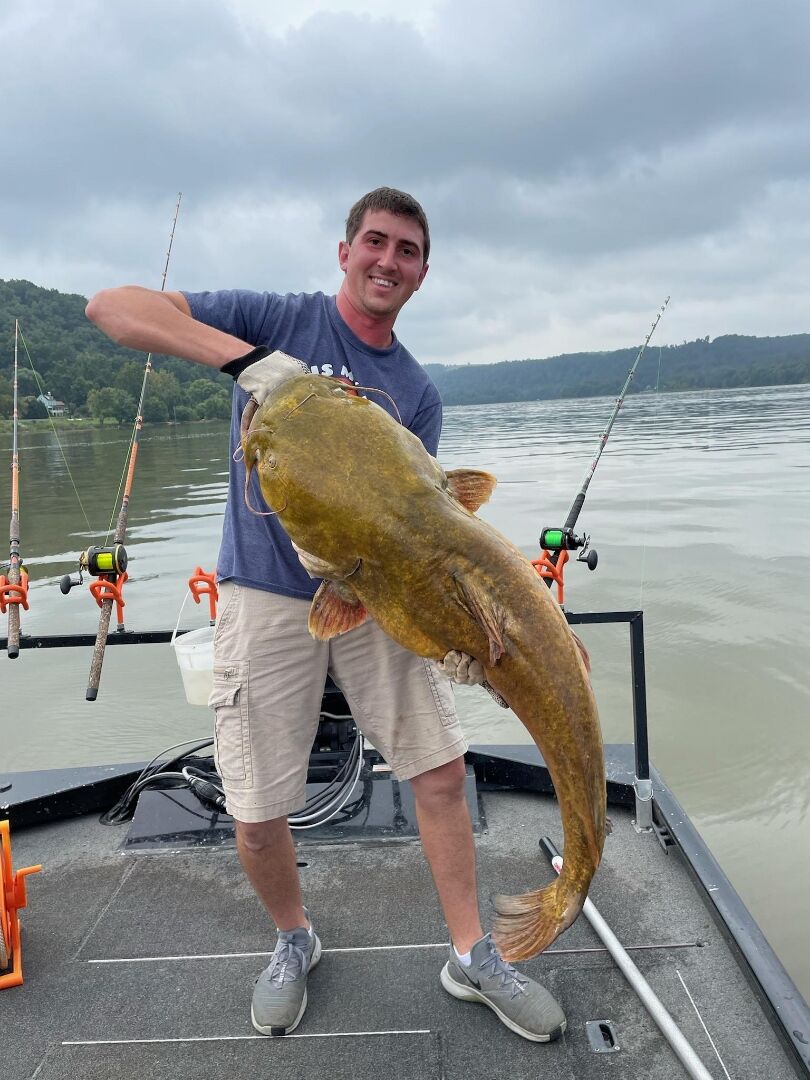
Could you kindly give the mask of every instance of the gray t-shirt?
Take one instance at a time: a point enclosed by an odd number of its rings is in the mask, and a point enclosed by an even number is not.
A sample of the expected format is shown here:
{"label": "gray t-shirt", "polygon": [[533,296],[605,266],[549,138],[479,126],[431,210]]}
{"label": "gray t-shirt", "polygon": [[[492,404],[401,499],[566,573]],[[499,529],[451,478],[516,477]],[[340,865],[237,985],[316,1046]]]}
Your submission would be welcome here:
{"label": "gray t-shirt", "polygon": [[[438,391],[424,370],[396,338],[388,349],[375,349],[364,343],[351,331],[337,310],[336,298],[319,293],[283,295],[242,290],[184,293],[194,318],[254,345],[280,350],[305,361],[318,374],[342,376],[359,385],[383,390],[395,400],[404,425],[417,435],[431,454],[436,455],[441,428],[442,406]],[[275,517],[257,517],[244,504],[244,465],[231,457],[239,444],[240,417],[249,396],[235,384],[231,424],[231,456],[228,493],[217,571],[218,580],[230,579],[245,585],[294,597],[311,598],[318,585],[304,570],[282,528]],[[251,481],[251,504],[258,509],[266,509],[255,471]],[[394,416],[394,409],[383,395],[367,395]],[[325,443],[323,453],[330,454],[330,447]]]}

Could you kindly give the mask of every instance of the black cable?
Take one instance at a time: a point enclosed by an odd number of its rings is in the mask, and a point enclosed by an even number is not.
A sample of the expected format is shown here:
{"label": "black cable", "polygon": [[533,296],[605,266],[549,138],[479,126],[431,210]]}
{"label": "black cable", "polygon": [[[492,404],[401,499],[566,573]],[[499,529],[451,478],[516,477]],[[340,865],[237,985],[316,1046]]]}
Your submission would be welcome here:
{"label": "black cable", "polygon": [[[198,750],[213,744],[212,737],[202,740],[188,740],[166,748],[148,762],[136,779],[125,791],[113,807],[102,815],[99,820],[103,824],[116,826],[132,819],[137,798],[144,789],[156,782],[171,788],[188,787],[206,805],[212,805],[222,812],[225,808],[225,797],[215,768],[201,768],[189,761]],[[358,764],[362,737],[356,729],[355,737],[346,759],[329,782],[306,802],[299,815],[294,815],[292,820],[310,818],[338,800],[343,790],[351,783]],[[160,760],[169,752],[180,747],[189,747],[183,753],[165,761]],[[340,715],[328,714],[330,719],[351,720],[351,714]],[[186,775],[190,769],[194,775]],[[341,816],[346,808],[340,810]]]}

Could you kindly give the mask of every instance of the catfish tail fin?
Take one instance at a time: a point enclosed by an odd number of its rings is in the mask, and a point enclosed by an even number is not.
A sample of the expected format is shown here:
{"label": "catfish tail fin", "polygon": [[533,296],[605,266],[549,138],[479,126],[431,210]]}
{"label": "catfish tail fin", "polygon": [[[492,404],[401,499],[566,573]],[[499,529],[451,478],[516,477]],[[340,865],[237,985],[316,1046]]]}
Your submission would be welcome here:
{"label": "catfish tail fin", "polygon": [[562,881],[558,879],[546,887],[520,895],[497,895],[492,898],[495,914],[493,921],[493,937],[502,958],[510,962],[530,959],[548,947],[562,931],[572,924],[579,913],[584,899],[568,894],[561,887]]}

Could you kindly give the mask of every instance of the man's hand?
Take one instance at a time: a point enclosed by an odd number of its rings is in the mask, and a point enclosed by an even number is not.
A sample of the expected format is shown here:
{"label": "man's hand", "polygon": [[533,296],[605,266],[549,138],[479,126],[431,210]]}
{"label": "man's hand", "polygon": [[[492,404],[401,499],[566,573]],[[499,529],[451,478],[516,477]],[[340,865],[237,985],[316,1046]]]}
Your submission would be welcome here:
{"label": "man's hand", "polygon": [[221,368],[223,372],[232,376],[240,387],[248,393],[259,406],[263,403],[273,390],[288,378],[310,372],[308,365],[304,362],[280,351],[270,352],[265,346],[259,346],[246,355],[229,362]]}
{"label": "man's hand", "polygon": [[483,668],[479,661],[468,654],[454,650],[449,652],[438,666],[443,673],[455,683],[463,685],[482,685],[485,681],[485,676]]}

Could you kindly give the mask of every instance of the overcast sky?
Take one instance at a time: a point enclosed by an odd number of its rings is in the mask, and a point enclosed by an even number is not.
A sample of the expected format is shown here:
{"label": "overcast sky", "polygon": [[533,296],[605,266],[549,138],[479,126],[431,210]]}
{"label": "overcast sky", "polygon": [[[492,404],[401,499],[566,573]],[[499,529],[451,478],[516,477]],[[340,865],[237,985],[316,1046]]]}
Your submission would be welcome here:
{"label": "overcast sky", "polygon": [[673,298],[655,339],[664,343],[723,333],[780,334],[810,331],[810,4],[805,0],[589,0],[396,0],[3,0],[0,4],[0,275],[88,296],[103,287],[132,282],[159,288],[177,192],[184,192],[167,287],[335,292],[341,283],[336,254],[348,208],[360,194],[383,183],[412,192],[426,208],[432,231],[431,271],[397,323],[400,337],[422,362],[485,362],[638,344],[668,293]]}

